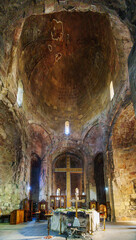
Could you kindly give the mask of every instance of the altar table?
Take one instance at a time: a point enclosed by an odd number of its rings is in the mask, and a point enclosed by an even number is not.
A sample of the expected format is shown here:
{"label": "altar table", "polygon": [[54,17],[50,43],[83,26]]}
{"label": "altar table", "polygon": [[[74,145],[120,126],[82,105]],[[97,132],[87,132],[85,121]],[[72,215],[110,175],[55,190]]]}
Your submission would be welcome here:
{"label": "altar table", "polygon": [[[58,211],[56,210],[51,218],[51,230],[60,232],[60,221],[61,223],[61,233],[63,233],[67,231],[67,226],[70,224],[72,224],[75,216],[75,212],[74,210],[70,211],[60,210],[60,212],[58,208]],[[81,226],[87,226],[88,230],[93,232],[97,230],[100,224],[100,220],[99,213],[93,209],[88,211],[89,210],[80,211],[80,209],[78,209],[78,217]],[[60,220],[61,217],[61,222]]]}

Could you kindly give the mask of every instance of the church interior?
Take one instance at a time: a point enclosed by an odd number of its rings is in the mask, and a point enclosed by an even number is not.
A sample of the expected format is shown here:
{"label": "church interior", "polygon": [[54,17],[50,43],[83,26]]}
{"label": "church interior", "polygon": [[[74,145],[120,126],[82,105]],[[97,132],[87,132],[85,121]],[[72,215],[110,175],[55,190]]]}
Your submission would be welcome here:
{"label": "church interior", "polygon": [[[31,213],[33,214],[39,211],[39,206],[44,206],[46,211],[54,211],[58,208],[69,208],[76,205],[72,202],[77,192],[79,201],[78,207],[85,209],[94,209],[99,212],[99,207],[102,203],[106,207],[107,217],[106,221],[112,223],[136,223],[136,82],[136,2],[132,0],[100,0],[57,0],[1,0],[0,7],[0,232],[5,224],[11,221],[11,214],[18,210],[23,210],[25,203],[31,203]],[[7,240],[6,236],[2,238],[0,233],[0,240]],[[126,238],[116,238],[117,240]]]}

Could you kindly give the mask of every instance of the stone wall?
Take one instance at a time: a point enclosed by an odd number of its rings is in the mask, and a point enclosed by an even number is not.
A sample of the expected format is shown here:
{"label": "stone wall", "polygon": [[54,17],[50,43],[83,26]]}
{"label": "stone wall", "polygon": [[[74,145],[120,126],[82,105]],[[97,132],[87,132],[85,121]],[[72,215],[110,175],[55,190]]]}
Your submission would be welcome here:
{"label": "stone wall", "polygon": [[134,105],[135,111],[136,114],[136,42],[133,47],[129,56],[128,62],[129,78],[131,90],[132,96],[132,100]]}
{"label": "stone wall", "polygon": [[104,149],[104,144],[103,146],[104,141],[103,139],[104,133],[101,124],[97,121],[87,133],[84,139],[84,148],[86,145],[86,149],[88,149],[88,155],[87,170],[88,180],[87,178],[88,184],[89,196],[89,200],[97,200],[97,193],[95,177],[94,164],[95,166],[95,158],[99,153],[103,153]]}
{"label": "stone wall", "polygon": [[[50,151],[52,146],[51,143],[51,139],[46,130],[38,123],[33,123],[29,125],[29,130],[27,134],[29,135],[29,139],[30,147],[31,158],[33,157],[31,156],[36,156],[40,159],[41,163],[39,181],[39,201],[44,200],[42,199],[47,200],[48,190],[48,180],[49,174],[47,173],[48,171],[48,163],[46,162],[50,162]],[[34,196],[31,196],[34,201]]]}
{"label": "stone wall", "polygon": [[[2,102],[0,102],[0,208],[3,214],[8,213],[14,209],[18,208],[22,199],[29,196],[30,174],[30,159],[31,153],[37,154],[41,159],[40,200],[44,199],[48,201],[52,188],[52,162],[58,154],[68,151],[83,155],[84,162],[85,182],[85,188],[86,194],[91,189],[96,189],[94,177],[94,165],[93,161],[97,153],[105,151],[105,135],[109,133],[106,128],[109,123],[107,119],[112,117],[118,109],[117,102],[125,95],[128,88],[127,58],[132,45],[131,38],[134,40],[135,27],[136,23],[135,14],[136,9],[134,1],[124,0],[108,1],[104,0],[100,1],[65,1],[65,4],[58,4],[58,1],[48,0],[6,1],[2,0],[0,11],[0,89]],[[46,86],[44,80],[39,91],[39,95],[43,94],[47,101],[35,101],[39,83],[40,75],[35,81],[37,85],[34,89],[32,99],[30,93],[30,81],[27,82],[26,73],[22,70],[22,75],[19,76],[19,56],[20,39],[25,40],[22,31],[24,25],[30,34],[30,38],[33,37],[30,30],[32,30],[33,19],[37,19],[35,23],[37,27],[33,34],[41,34],[41,44],[46,31],[38,31],[39,24],[45,26],[42,21],[45,19],[45,13],[52,13],[57,20],[51,22],[56,24],[59,15],[61,21],[61,15],[68,18],[67,25],[69,30],[71,26],[68,16],[78,14],[80,22],[73,21],[79,27],[73,28],[72,33],[81,34],[79,40],[84,42],[83,50],[86,49],[86,41],[89,35],[82,34],[78,29],[86,30],[90,36],[86,22],[86,18],[80,17],[88,14],[89,9],[92,16],[91,34],[93,33],[92,29],[95,24],[99,33],[97,49],[100,47],[104,50],[96,55],[90,53],[89,60],[96,62],[96,69],[94,69],[94,63],[86,65],[88,53],[83,51],[85,61],[83,70],[81,73],[83,60],[82,56],[80,57],[81,61],[76,66],[76,70],[70,59],[70,66],[66,73],[67,79],[63,84],[62,93],[65,88],[64,97],[61,101],[60,109],[63,110],[63,105],[67,105],[66,111],[59,111],[56,105],[59,98],[56,94],[56,80],[51,73]],[[134,113],[131,105],[122,111],[116,122],[112,135],[113,161],[113,183],[112,181],[114,195],[115,215],[117,220],[125,220],[134,219],[135,212],[136,184],[135,158],[136,144],[135,131],[136,133]],[[59,48],[55,52],[57,58],[51,56],[51,60],[46,59],[50,67],[50,61],[55,59],[57,67],[54,71],[56,76],[58,72],[62,73],[58,51],[66,50],[72,46],[69,42],[69,34],[67,34],[63,42],[64,46],[58,44]],[[24,86],[24,100],[22,108],[18,108],[16,101],[17,85],[18,81],[23,79],[27,83]],[[82,109],[71,111],[69,104],[73,107],[79,80],[81,84],[77,92],[82,93]],[[133,92],[135,85],[135,67],[134,48],[130,56],[130,78]],[[64,135],[64,119],[70,116],[71,122],[71,134],[67,139]],[[42,59],[43,48],[38,48],[36,43],[35,48],[31,44],[32,55],[31,60],[35,67],[34,59],[40,54]],[[109,89],[110,80],[113,80],[115,96],[112,102],[110,102]],[[90,77],[83,80],[86,70],[90,69],[92,65],[93,82],[90,81]],[[95,96],[92,86],[96,84],[96,76],[99,72],[100,78],[96,90],[100,89]],[[103,84],[102,77],[106,71],[108,65],[109,66],[104,91],[102,90]],[[66,88],[68,80],[73,78],[76,79],[73,90],[70,83]],[[65,93],[74,92],[71,102],[69,96],[65,102]],[[50,56],[53,47],[49,45],[46,50]],[[36,72],[42,75],[43,63],[40,69]],[[92,36],[91,49],[96,41]],[[24,58],[25,62],[30,55],[28,51]],[[101,67],[101,56],[106,67]],[[61,84],[60,80],[63,76],[59,75],[57,84]],[[30,61],[26,61],[26,70],[30,65]],[[107,39],[109,48],[105,47],[105,39]],[[48,71],[43,70],[43,79]],[[40,110],[36,108],[39,103],[41,104]],[[72,69],[74,69],[73,74],[68,76]],[[24,134],[26,130],[29,141]],[[56,47],[56,40],[53,39],[53,43]],[[52,93],[52,82],[55,90]],[[70,9],[74,9],[76,13],[69,11]],[[24,56],[21,48],[20,56]],[[86,122],[82,119],[87,115]],[[34,83],[34,78],[32,77],[32,87]],[[28,96],[26,97],[25,93],[28,89]],[[76,43],[71,49],[75,50]],[[27,24],[31,18],[31,25]],[[4,103],[9,103],[8,108]],[[81,47],[77,50],[81,53]],[[85,98],[88,107],[86,109]],[[47,19],[52,15],[48,14]],[[42,90],[45,85],[45,92]],[[107,31],[112,34],[107,35]],[[22,65],[20,61],[20,70]],[[133,100],[135,101],[135,92]],[[29,142],[29,151],[27,146]],[[129,30],[132,34],[130,37]],[[125,88],[121,91],[122,86]],[[107,101],[103,101],[106,97]],[[78,108],[80,104],[78,100]],[[100,110],[96,112],[96,108]],[[45,60],[47,56],[45,53]]]}
{"label": "stone wall", "polygon": [[2,210],[2,214],[6,214],[11,212],[12,210],[17,209],[20,207],[20,201],[26,197],[28,196],[29,192],[28,193],[29,179],[29,162],[26,156],[23,151],[24,147],[21,140],[21,133],[17,124],[14,119],[12,114],[9,110],[7,106],[2,103],[2,101],[0,101],[0,209]]}
{"label": "stone wall", "polygon": [[113,194],[115,211],[115,215],[116,221],[123,221],[136,220],[136,191],[135,187],[136,179],[136,158],[135,154],[136,150],[136,121],[132,104],[123,109],[122,110],[117,120],[113,129],[112,136],[112,143],[114,171],[114,175],[112,185],[113,183]]}

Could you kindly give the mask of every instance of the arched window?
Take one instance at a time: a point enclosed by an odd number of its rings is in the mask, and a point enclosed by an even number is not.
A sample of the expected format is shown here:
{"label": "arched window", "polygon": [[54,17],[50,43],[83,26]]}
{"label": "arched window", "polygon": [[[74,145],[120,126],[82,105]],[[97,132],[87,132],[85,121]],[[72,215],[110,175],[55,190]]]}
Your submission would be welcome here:
{"label": "arched window", "polygon": [[113,83],[111,80],[110,87],[110,98],[111,102],[114,96],[114,92]]}
{"label": "arched window", "polygon": [[69,121],[66,121],[65,124],[65,133],[66,135],[70,134]]}
{"label": "arched window", "polygon": [[23,102],[23,85],[21,81],[18,82],[18,86],[17,99],[17,103],[19,107],[21,107]]}

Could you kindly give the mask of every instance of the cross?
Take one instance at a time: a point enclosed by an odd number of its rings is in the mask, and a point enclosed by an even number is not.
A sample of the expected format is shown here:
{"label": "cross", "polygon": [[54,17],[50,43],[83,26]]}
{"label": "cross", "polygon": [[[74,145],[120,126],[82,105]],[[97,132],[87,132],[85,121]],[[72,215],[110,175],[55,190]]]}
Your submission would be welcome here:
{"label": "cross", "polygon": [[66,168],[55,168],[55,172],[66,172],[66,184],[67,200],[67,207],[71,207],[71,201],[70,203],[71,195],[71,189],[70,178],[70,174],[73,173],[78,173],[82,174],[82,168],[70,168],[70,158],[71,157],[67,156],[66,161]]}
{"label": "cross", "polygon": [[79,200],[77,198],[75,199],[70,200],[70,202],[75,203],[76,203],[76,219],[78,216],[77,212],[78,208],[78,203],[80,202],[84,203],[85,201],[85,199]]}

